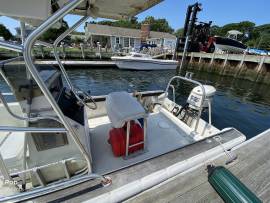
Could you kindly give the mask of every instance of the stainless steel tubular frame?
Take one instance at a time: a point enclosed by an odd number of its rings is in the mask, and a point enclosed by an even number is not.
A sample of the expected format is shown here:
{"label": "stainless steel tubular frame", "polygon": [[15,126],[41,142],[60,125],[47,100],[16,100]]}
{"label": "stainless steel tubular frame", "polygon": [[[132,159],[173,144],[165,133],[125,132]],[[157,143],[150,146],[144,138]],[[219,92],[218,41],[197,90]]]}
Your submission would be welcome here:
{"label": "stainless steel tubular frame", "polygon": [[179,76],[176,76],[172,77],[168,83],[168,84],[165,91],[165,96],[169,95],[168,94],[168,91],[173,80],[178,79],[186,81],[197,85],[201,87],[202,91],[202,98],[200,107],[199,112],[196,123],[195,127],[195,131],[197,131],[198,126],[199,122],[201,116],[203,103],[205,99],[205,90],[203,85],[199,82],[185,77]]}
{"label": "stainless steel tubular frame", "polygon": [[0,132],[19,132],[36,133],[67,133],[67,130],[64,128],[43,128],[27,127],[18,127],[4,126],[0,126]]}
{"label": "stainless steel tubular frame", "polygon": [[[24,120],[30,122],[35,122],[39,120],[45,120],[49,119],[50,120],[54,120],[62,124],[62,122],[57,118],[49,116],[45,117],[34,117],[30,118],[28,117],[24,117],[14,114],[9,107],[8,104],[5,99],[4,95],[0,90],[0,100],[9,114],[13,117],[20,120]],[[0,61],[0,65],[4,65],[4,64],[8,63],[21,59],[23,59],[23,56],[19,56],[14,58],[13,58],[2,61]],[[5,76],[0,67],[0,73],[4,79],[7,83],[8,85],[9,83],[9,82]]]}
{"label": "stainless steel tubular frame", "polygon": [[0,61],[0,65],[4,65],[8,63],[22,59],[23,59],[23,56],[17,56],[19,57],[15,57],[13,58]]}
{"label": "stainless steel tubular frame", "polygon": [[42,169],[55,165],[62,164],[64,162],[76,160],[79,160],[76,158],[70,157],[72,158],[69,158],[62,160],[47,164],[39,166],[32,168],[27,169],[23,171],[20,171],[9,174],[12,176],[16,176],[20,175],[24,173],[28,173],[33,171],[37,169]]}
{"label": "stainless steel tubular frame", "polygon": [[85,96],[85,98],[89,98],[92,102],[94,106],[92,107],[85,103],[83,99],[82,100],[78,94],[79,91],[76,90],[72,84],[72,83],[69,78],[61,61],[57,52],[57,48],[60,42],[67,36],[77,28],[90,17],[86,16],[84,16],[71,27],[68,29],[63,33],[54,41],[53,48],[55,58],[59,66],[60,70],[61,70],[66,81],[69,87],[79,101],[89,108],[94,110],[97,109],[97,106],[95,102],[91,96],[84,92],[82,92]]}
{"label": "stainless steel tubular frame", "polygon": [[84,22],[89,18],[88,16],[84,16],[71,27],[68,29],[63,33],[54,41],[53,45],[53,49],[55,58],[57,61],[60,68],[67,83],[69,87],[73,92],[74,88],[69,78],[61,61],[57,53],[57,48],[59,43],[67,36],[76,29]]}
{"label": "stainless steel tubular frame", "polygon": [[172,88],[173,97],[173,101],[175,104],[175,89],[173,85],[168,86],[171,88]]}
{"label": "stainless steel tubular frame", "polygon": [[15,57],[10,59],[0,61],[0,73],[3,78],[8,85],[9,86],[11,87],[11,84],[9,82],[9,80],[8,80],[3,72],[2,67],[7,63],[8,63],[18,60],[23,59],[23,56],[17,56],[19,57]]}
{"label": "stainless steel tubular frame", "polygon": [[76,8],[76,7],[85,0],[73,0],[57,11],[45,21],[30,34],[27,38],[24,44],[24,58],[27,68],[45,96],[52,107],[72,138],[79,149],[81,153],[86,160],[88,168],[88,174],[91,170],[91,165],[90,158],[88,153],[83,146],[78,136],[72,126],[69,122],[65,117],[54,98],[46,86],[35,66],[32,60],[31,53],[32,48],[34,45],[36,40],[54,24],[63,18],[67,14],[72,10]]}
{"label": "stainless steel tubular frame", "polygon": [[72,178],[68,181],[63,181],[56,183],[49,184],[45,187],[38,187],[31,190],[26,193],[19,193],[15,195],[4,197],[0,197],[0,202],[13,202],[24,201],[28,199],[33,198],[44,195],[49,194],[56,191],[65,189],[66,188],[71,187],[78,184],[91,180],[96,179],[101,179],[101,182],[104,188],[105,187],[112,182],[109,178],[96,174],[88,174],[88,175],[77,177]]}
{"label": "stainless steel tubular frame", "polygon": [[0,100],[9,114],[13,117],[20,120],[24,120],[30,122],[35,122],[39,120],[53,120],[58,122],[62,124],[62,122],[57,118],[50,116],[38,117],[40,116],[34,117],[24,117],[17,115],[14,113],[12,111],[9,107],[8,104],[5,99],[3,95],[0,90]]}
{"label": "stainless steel tubular frame", "polygon": [[13,51],[21,53],[23,52],[23,46],[21,45],[14,44],[10,43],[0,40],[0,47],[3,48]]}

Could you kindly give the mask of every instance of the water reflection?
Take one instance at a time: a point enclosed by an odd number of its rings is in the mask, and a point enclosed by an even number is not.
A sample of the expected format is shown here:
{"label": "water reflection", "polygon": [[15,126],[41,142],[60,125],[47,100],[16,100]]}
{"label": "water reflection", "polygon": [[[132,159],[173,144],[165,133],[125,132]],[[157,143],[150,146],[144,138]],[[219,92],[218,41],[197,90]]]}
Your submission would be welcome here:
{"label": "water reflection", "polygon": [[[214,98],[213,107],[213,124],[221,129],[227,127],[235,127],[248,136],[249,138],[270,127],[270,95],[269,86],[261,84],[257,84],[244,80],[202,72],[196,72],[194,78],[199,80],[204,83],[216,86],[217,92]],[[69,70],[68,72],[75,84],[85,90],[91,89],[92,95],[98,95],[107,94],[113,91],[125,90],[131,92],[135,90],[150,90],[165,89],[168,81],[176,73],[173,71],[123,71],[116,69],[83,69],[79,70]],[[177,101],[184,103],[192,87],[180,83],[177,89]]]}
{"label": "water reflection", "polygon": [[[269,86],[261,84],[257,84],[244,80],[202,72],[196,72],[193,78],[197,79],[206,84],[210,84],[216,87],[217,92],[214,98],[213,107],[213,124],[220,129],[231,126],[236,128],[245,134],[249,138],[270,127],[270,95]],[[156,90],[165,89],[168,81],[175,73],[175,71],[124,71],[116,69],[101,68],[97,69],[68,69],[68,73],[74,85],[85,91],[91,90],[92,95],[103,95],[115,91],[124,90],[130,92],[137,90],[143,91],[148,90]],[[192,87],[186,84],[180,83],[176,86],[177,92],[177,101],[184,103]],[[9,88],[5,85],[4,81],[0,79],[0,87],[2,92],[10,92]]]}

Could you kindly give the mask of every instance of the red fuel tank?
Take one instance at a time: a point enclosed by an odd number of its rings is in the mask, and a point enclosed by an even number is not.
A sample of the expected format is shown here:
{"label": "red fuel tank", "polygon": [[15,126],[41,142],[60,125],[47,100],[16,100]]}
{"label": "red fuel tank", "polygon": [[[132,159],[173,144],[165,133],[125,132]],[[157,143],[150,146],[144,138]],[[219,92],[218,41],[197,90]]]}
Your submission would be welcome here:
{"label": "red fuel tank", "polygon": [[[114,128],[110,130],[109,134],[109,138],[108,142],[111,144],[113,153],[116,157],[125,155],[126,151],[125,149],[126,145],[126,132],[125,127],[121,128]],[[142,142],[144,139],[143,130],[141,126],[137,123],[133,122],[131,122],[130,130],[130,134],[129,145],[133,145],[137,143]],[[139,145],[129,148],[129,153],[132,153],[144,148],[144,144],[139,144]]]}

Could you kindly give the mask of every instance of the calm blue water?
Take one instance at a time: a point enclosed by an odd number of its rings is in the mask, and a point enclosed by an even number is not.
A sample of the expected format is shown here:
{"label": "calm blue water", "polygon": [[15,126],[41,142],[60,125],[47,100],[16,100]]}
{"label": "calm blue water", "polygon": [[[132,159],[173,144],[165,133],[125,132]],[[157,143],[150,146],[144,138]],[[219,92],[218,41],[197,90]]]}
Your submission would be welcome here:
{"label": "calm blue water", "polygon": [[[254,136],[270,127],[270,86],[262,85],[243,80],[237,80],[230,77],[223,77],[207,73],[195,73],[194,78],[200,80],[201,82],[215,86],[217,90],[213,103],[213,112],[212,116],[213,124],[220,129],[227,127],[234,127],[241,131],[249,138]],[[125,90],[131,92],[135,90],[141,90],[139,91],[165,89],[168,81],[175,73],[175,71],[132,71],[113,69],[78,69],[67,71],[75,85],[84,90],[91,90],[92,95],[100,95],[107,94],[113,91]],[[177,95],[178,101],[185,100],[189,91],[189,89],[185,95]],[[181,92],[181,86],[177,88],[178,93]]]}
{"label": "calm blue water", "polygon": [[[217,90],[213,103],[213,112],[212,116],[213,124],[220,129],[227,127],[234,127],[241,131],[249,138],[254,136],[270,127],[270,86],[259,84],[257,84],[243,80],[238,80],[228,77],[223,77],[207,73],[195,73],[194,78],[200,80],[201,82],[215,86]],[[132,93],[135,90],[143,91],[148,90],[164,90],[169,80],[175,73],[175,71],[131,71],[115,69],[102,68],[96,69],[69,69],[68,73],[73,83],[81,89],[86,91],[91,90],[92,95],[102,95],[107,94],[113,91],[125,90]],[[192,87],[184,88],[181,84],[176,86],[177,92],[177,101],[185,101]],[[3,80],[0,80],[0,87],[2,91],[9,91]]]}

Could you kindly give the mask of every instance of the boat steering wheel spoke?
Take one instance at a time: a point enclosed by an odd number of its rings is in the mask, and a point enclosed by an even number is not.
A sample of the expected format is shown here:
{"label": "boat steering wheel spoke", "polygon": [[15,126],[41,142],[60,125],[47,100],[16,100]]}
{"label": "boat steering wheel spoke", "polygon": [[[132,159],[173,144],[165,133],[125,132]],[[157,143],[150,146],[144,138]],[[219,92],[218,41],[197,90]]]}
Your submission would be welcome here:
{"label": "boat steering wheel spoke", "polygon": [[[93,110],[97,109],[97,105],[92,96],[86,92],[79,89],[77,90],[75,90],[74,93],[76,97],[79,101],[81,103],[86,106],[91,110]],[[90,102],[93,104],[91,105],[90,105],[86,102]]]}

